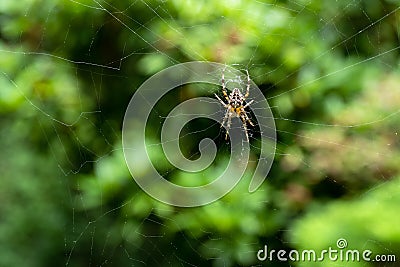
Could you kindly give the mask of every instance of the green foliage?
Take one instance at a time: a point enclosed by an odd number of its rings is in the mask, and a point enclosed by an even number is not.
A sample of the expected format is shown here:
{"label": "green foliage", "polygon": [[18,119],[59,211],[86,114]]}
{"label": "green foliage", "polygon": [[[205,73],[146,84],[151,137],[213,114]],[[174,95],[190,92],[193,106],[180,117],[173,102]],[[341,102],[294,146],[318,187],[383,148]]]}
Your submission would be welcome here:
{"label": "green foliage", "polygon": [[51,265],[52,259],[63,252],[64,244],[65,225],[68,220],[66,205],[66,191],[68,187],[60,182],[60,174],[57,168],[57,162],[47,152],[43,153],[36,147],[30,136],[30,130],[26,125],[30,123],[30,119],[20,115],[13,118],[2,119],[2,123],[7,123],[8,129],[0,131],[0,137],[3,156],[0,163],[1,174],[0,185],[0,265],[5,266],[36,266]]}
{"label": "green foliage", "polygon": [[[400,204],[400,178],[386,183],[368,192],[358,199],[354,200],[343,200],[335,201],[326,205],[321,203],[314,206],[310,209],[309,213],[294,225],[291,235],[291,241],[299,244],[297,248],[304,249],[314,248],[317,252],[330,247],[337,249],[336,243],[336,239],[343,238],[347,240],[348,246],[344,251],[351,249],[357,249],[362,252],[364,250],[371,250],[373,253],[372,260],[376,254],[391,254],[395,251],[399,251],[400,247],[400,229],[398,221],[398,208]],[[330,262],[327,261],[318,263],[303,263],[298,266],[336,266],[338,262]],[[345,266],[365,266],[365,262],[348,262]],[[389,251],[386,249],[390,247]]]}

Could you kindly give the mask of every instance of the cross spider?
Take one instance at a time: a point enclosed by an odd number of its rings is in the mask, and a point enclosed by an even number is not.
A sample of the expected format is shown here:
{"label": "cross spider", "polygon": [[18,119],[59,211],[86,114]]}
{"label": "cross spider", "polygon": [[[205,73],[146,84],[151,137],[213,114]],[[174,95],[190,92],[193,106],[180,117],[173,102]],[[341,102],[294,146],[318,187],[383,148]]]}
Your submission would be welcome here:
{"label": "cross spider", "polygon": [[226,108],[226,112],[221,125],[222,128],[227,121],[227,126],[225,138],[227,140],[231,124],[232,117],[236,117],[241,119],[245,132],[246,136],[246,140],[249,141],[248,131],[246,122],[248,122],[251,126],[255,126],[254,125],[249,118],[245,110],[245,108],[249,106],[254,100],[249,101],[244,106],[244,102],[249,95],[250,83],[250,79],[248,71],[246,69],[247,77],[247,83],[246,92],[243,96],[239,88],[234,88],[230,94],[227,94],[225,81],[224,74],[225,69],[222,73],[222,80],[221,78],[222,86],[222,92],[227,102],[227,104],[219,98],[217,94],[214,94],[221,104]]}

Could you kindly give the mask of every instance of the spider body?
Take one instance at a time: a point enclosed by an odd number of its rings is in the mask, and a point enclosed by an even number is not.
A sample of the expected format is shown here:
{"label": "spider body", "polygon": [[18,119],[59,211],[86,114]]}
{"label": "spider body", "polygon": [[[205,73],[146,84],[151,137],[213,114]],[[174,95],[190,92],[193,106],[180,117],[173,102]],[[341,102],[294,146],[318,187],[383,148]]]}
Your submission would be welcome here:
{"label": "spider body", "polygon": [[246,93],[243,95],[239,88],[234,88],[230,94],[227,94],[225,80],[223,71],[222,76],[222,92],[227,102],[227,104],[223,101],[215,94],[216,97],[219,101],[226,109],[225,115],[220,127],[223,127],[226,121],[227,125],[227,129],[226,132],[225,139],[227,139],[231,123],[231,119],[234,117],[241,119],[246,136],[246,140],[249,141],[247,126],[248,122],[251,126],[255,126],[254,125],[249,118],[245,110],[249,105],[254,101],[252,100],[244,104],[245,101],[249,95],[250,83],[250,79],[248,71],[246,69],[247,77],[247,82]]}

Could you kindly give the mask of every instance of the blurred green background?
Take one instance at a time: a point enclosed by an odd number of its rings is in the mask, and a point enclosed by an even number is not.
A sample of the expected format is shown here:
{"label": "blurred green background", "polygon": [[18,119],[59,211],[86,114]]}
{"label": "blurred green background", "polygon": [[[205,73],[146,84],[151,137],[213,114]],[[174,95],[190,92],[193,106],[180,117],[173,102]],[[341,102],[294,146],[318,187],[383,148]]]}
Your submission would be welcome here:
{"label": "blurred green background", "polygon": [[[400,83],[399,54],[400,2],[396,0],[326,1],[233,0],[229,1],[161,0],[157,1],[89,0],[0,0],[0,266],[247,266],[254,265],[277,266],[400,266],[393,262],[259,262],[256,253],[267,244],[270,249],[313,249],[317,251],[336,246],[338,238],[345,238],[350,248],[400,256],[400,116]],[[248,69],[251,77],[263,91],[274,113],[278,136],[276,158],[268,178],[259,190],[252,194],[247,193],[249,179],[245,179],[229,194],[217,202],[198,208],[175,208],[155,201],[137,187],[127,169],[121,148],[121,130],[124,113],[130,98],[141,83],[159,70],[178,63],[193,60],[204,60],[225,63],[244,71]],[[187,155],[196,155],[199,140],[207,136],[215,140],[222,153],[216,160],[221,167],[228,161],[228,150],[223,133],[215,123],[211,130],[184,138]],[[176,104],[192,97],[194,89],[188,86],[167,97],[157,108],[158,121],[151,123],[154,143],[158,140],[162,119]],[[170,168],[160,153],[152,158],[159,171],[173,181],[185,183],[194,176]],[[205,123],[191,123],[186,130],[190,133],[205,131]],[[207,180],[211,172],[205,172],[194,177]],[[259,136],[254,128],[251,143],[256,144]],[[253,150],[251,157],[255,160],[259,155]],[[246,177],[254,171],[250,165]]]}

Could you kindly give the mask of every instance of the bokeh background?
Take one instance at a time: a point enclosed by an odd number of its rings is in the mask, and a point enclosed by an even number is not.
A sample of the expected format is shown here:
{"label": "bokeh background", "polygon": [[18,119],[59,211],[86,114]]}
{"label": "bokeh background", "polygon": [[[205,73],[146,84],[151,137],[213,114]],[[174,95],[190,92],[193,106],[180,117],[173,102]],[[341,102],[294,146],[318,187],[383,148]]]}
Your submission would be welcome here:
{"label": "bokeh background", "polygon": [[[217,1],[173,0],[132,1],[114,0],[0,0],[0,266],[252,266],[400,266],[392,262],[259,262],[256,253],[267,244],[270,249],[313,249],[317,251],[336,246],[338,238],[345,238],[350,249],[370,249],[376,254],[393,254],[400,258],[400,88],[399,52],[400,2],[396,0],[313,1],[303,0],[282,1],[244,0]],[[135,184],[125,164],[121,142],[122,121],[129,100],[141,83],[161,69],[175,64],[194,60],[218,61],[243,71],[247,69],[268,100],[274,114],[278,137],[275,161],[268,178],[259,190],[250,195],[246,189],[254,166],[250,164],[245,178],[233,191],[217,202],[199,208],[176,208],[161,203],[149,197]],[[214,139],[220,152],[212,168],[198,174],[180,172],[169,165],[157,144],[163,119],[175,105],[196,95],[196,87],[186,86],[167,96],[157,107],[148,128],[153,162],[164,176],[177,183],[188,184],[208,181],[229,159],[229,145],[217,123],[201,121],[190,123],[182,136],[183,152],[190,158],[196,158],[198,141],[205,137]],[[250,143],[256,148],[259,135],[255,126],[251,131]],[[250,157],[259,157],[255,148]]]}

